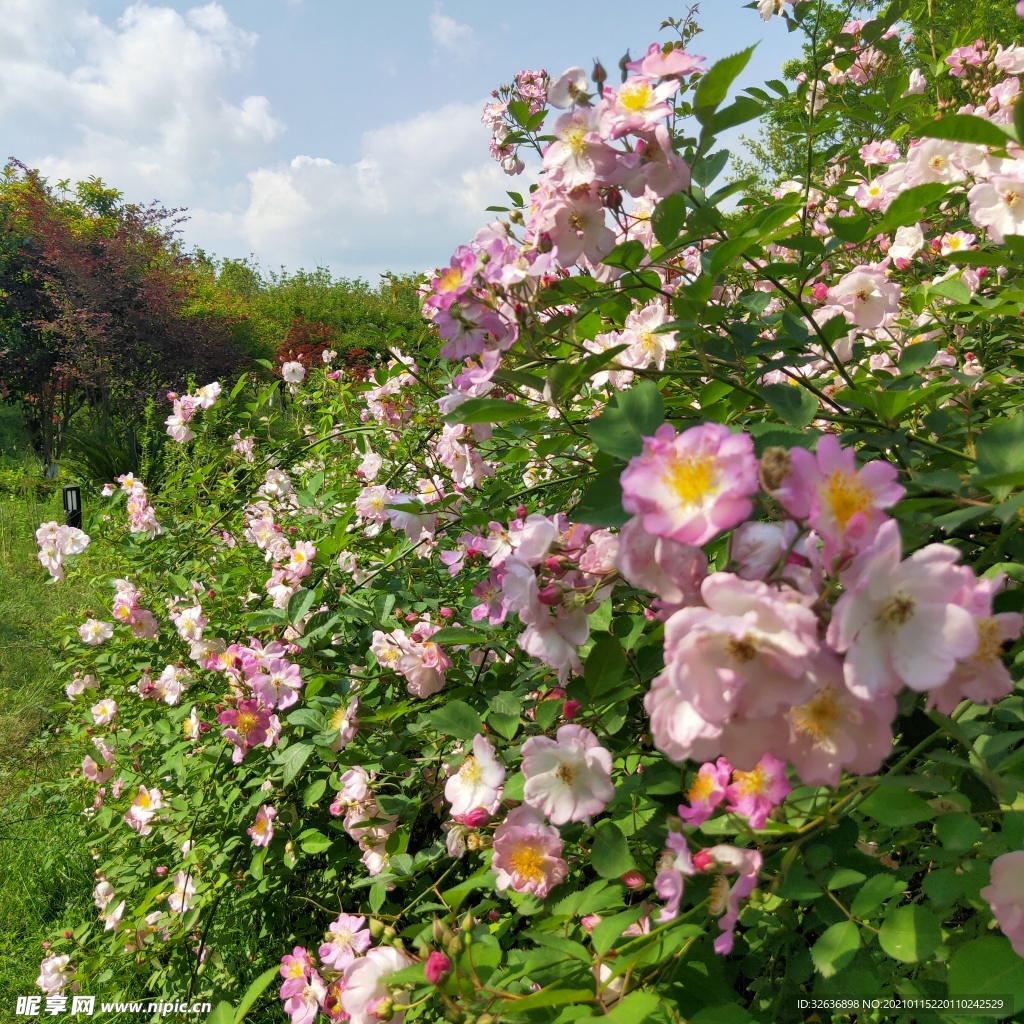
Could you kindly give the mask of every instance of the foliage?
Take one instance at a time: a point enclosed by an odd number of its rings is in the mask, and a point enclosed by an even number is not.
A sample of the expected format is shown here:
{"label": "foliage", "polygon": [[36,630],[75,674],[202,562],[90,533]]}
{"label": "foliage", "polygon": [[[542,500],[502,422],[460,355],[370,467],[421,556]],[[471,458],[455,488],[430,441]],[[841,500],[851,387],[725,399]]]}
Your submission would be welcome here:
{"label": "foliage", "polygon": [[[882,94],[913,129],[836,153],[812,136],[808,179],[768,203],[727,215],[720,133],[756,117],[772,100],[760,89],[729,97],[749,50],[706,67],[679,47],[654,45],[598,97],[584,74],[524,72],[487,107],[495,158],[514,173],[522,146],[542,152],[542,178],[434,274],[423,305],[439,352],[396,353],[368,379],[315,360],[254,391],[203,387],[176,399],[167,481],[158,495],[126,476],[83,538],[53,522],[40,527],[40,561],[57,579],[94,581],[96,597],[55,657],[69,695],[67,740],[83,767],[46,790],[52,805],[81,809],[97,852],[96,908],[43,960],[40,987],[129,997],[212,998],[215,1021],[279,1017],[273,979],[291,1019],[514,1021],[783,1021],[847,1017],[882,1020],[929,1000],[1024,1001],[1024,694],[1021,690],[1024,474],[1020,402],[1024,162],[1013,98],[1024,54],[978,50],[995,103],[937,119],[934,90],[908,91],[871,76],[844,101],[870,122]],[[270,306],[284,323],[332,324],[322,309],[287,307],[281,287]],[[861,39],[903,36],[894,6]],[[942,1003],[934,1016],[954,1022],[961,1007]]]}
{"label": "foliage", "polygon": [[114,407],[124,419],[159,388],[185,384],[189,372],[223,376],[239,363],[239,354],[226,333],[206,317],[185,314],[190,261],[174,242],[175,213],[156,206],[143,208],[121,203],[120,194],[96,181],[79,183],[74,196],[52,188],[44,179],[15,161],[6,166],[0,190],[0,332],[0,371],[4,398],[22,406],[35,448],[48,460],[62,451],[61,429],[83,405],[106,419]]}
{"label": "foliage", "polygon": [[[818,155],[852,150],[874,139],[894,136],[909,125],[905,104],[893,101],[907,85],[912,70],[926,72],[937,103],[952,108],[975,101],[968,84],[944,74],[943,58],[958,46],[971,45],[978,39],[997,41],[1005,46],[1024,42],[1024,29],[1011,4],[978,3],[968,0],[937,3],[925,0],[904,4],[892,11],[896,18],[905,10],[907,33],[890,40],[861,40],[858,33],[843,34],[843,27],[853,19],[873,20],[890,8],[889,0],[871,0],[859,3],[798,3],[794,11],[782,10],[791,31],[801,31],[806,39],[803,58],[786,64],[782,81],[768,83],[776,95],[759,124],[758,137],[744,139],[750,157],[735,163],[733,178],[755,183],[750,195],[764,195],[783,180],[807,180],[808,135]],[[865,44],[885,57],[874,71],[871,91],[860,89],[851,98],[845,75],[852,65],[847,63]],[[808,111],[806,90],[821,82],[828,103],[812,116]]]}

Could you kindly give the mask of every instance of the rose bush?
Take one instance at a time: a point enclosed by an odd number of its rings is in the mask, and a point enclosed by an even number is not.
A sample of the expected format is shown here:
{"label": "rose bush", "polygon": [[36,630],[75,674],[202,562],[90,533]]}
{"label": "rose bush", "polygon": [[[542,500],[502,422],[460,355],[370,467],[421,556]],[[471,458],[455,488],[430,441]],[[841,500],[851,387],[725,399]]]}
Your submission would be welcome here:
{"label": "rose bush", "polygon": [[[285,364],[273,385],[173,397],[174,467],[159,496],[124,477],[82,539],[42,527],[40,561],[55,575],[86,572],[97,547],[118,577],[95,583],[94,606],[60,651],[83,769],[49,797],[84,811],[95,835],[97,917],[55,942],[40,975],[43,989],[216,995],[215,1021],[241,1020],[259,1002],[270,1019],[312,1020],[798,1020],[802,997],[1024,997],[1019,881],[1024,832],[1024,695],[1020,694],[1024,433],[1019,420],[1024,202],[1024,106],[1014,106],[1024,48],[972,49],[980,102],[936,120],[926,89],[877,74],[902,46],[898,6],[871,22],[851,22],[822,63],[844,64],[864,109],[884,98],[914,129],[837,155],[813,149],[815,119],[832,94],[807,81],[808,178],[780,186],[770,207],[722,210],[740,185],[711,188],[729,159],[715,139],[771,102],[759,88],[725,101],[750,52],[708,65],[687,51],[694,26],[670,21],[679,38],[626,65],[617,87],[601,71],[524,72],[486,108],[495,157],[513,174],[539,153],[537,181],[424,285],[424,311],[440,342],[436,362],[395,355],[368,380],[322,365]],[[814,4],[761,4],[761,17],[814,18]],[[968,73],[955,59],[921,74]]]}

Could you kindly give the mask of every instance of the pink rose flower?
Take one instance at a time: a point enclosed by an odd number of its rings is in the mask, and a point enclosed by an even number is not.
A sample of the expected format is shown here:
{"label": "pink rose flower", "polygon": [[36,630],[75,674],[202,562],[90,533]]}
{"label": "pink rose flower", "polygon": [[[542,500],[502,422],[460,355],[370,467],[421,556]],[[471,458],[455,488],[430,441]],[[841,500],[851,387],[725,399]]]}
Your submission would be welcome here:
{"label": "pink rose flower", "polygon": [[505,820],[495,831],[492,868],[497,874],[496,887],[500,892],[510,887],[519,892],[528,892],[543,900],[551,888],[565,879],[569,867],[562,857],[562,841],[557,828],[544,824],[542,813],[529,805],[522,805],[509,813]]}
{"label": "pink rose flower", "polygon": [[733,781],[726,790],[726,810],[746,818],[751,828],[758,830],[764,828],[769,813],[785,799],[792,789],[786,778],[786,763],[766,753],[750,772],[734,770]]}
{"label": "pink rose flower", "polygon": [[644,451],[632,459],[621,476],[623,509],[642,518],[644,528],[652,534],[686,544],[701,545],[747,518],[752,508],[750,497],[758,490],[758,464],[749,434],[733,434],[723,424],[707,423],[677,434],[670,424],[662,424],[651,438],[644,438]]}
{"label": "pink rose flower", "polygon": [[1024,851],[1015,851],[997,857],[991,864],[991,884],[981,889],[980,894],[989,904],[1000,928],[1010,941],[1014,950],[1019,956],[1024,957]]}
{"label": "pink rose flower", "polygon": [[524,790],[524,802],[542,811],[554,825],[561,825],[571,821],[589,821],[592,816],[601,812],[615,793],[610,777],[612,766],[611,756],[590,730],[582,726],[570,724],[559,727],[554,740],[545,736],[532,737],[522,744],[522,770],[527,779]]}
{"label": "pink rose flower", "polygon": [[258,812],[253,826],[247,830],[255,847],[267,847],[274,837],[273,820],[277,815],[276,809],[268,805],[262,805]]}

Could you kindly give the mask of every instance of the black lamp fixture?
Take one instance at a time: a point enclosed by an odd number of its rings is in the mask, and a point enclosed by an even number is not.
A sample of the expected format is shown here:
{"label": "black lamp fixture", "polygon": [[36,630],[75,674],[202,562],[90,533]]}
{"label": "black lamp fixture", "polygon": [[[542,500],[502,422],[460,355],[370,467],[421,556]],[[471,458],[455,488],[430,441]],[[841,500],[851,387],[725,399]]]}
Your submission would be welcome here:
{"label": "black lamp fixture", "polygon": [[81,489],[76,485],[63,485],[63,503],[67,526],[80,529],[82,525],[81,496]]}

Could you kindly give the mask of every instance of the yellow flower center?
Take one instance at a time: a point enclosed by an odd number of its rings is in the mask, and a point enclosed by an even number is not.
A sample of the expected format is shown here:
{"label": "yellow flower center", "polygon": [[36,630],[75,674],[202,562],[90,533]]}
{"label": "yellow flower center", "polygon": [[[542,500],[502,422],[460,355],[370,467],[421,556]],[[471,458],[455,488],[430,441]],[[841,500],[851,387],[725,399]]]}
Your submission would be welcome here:
{"label": "yellow flower center", "polygon": [[140,789],[136,799],[136,803],[139,808],[148,809],[151,805],[151,800],[148,794],[145,790]]}
{"label": "yellow flower center", "polygon": [[341,706],[336,709],[331,718],[330,723],[330,729],[340,729],[344,724],[346,719],[347,707]]}
{"label": "yellow flower center", "polygon": [[976,619],[976,624],[978,636],[978,646],[971,659],[977,662],[989,662],[998,660],[1001,656],[1002,650],[1002,642],[999,636],[999,624],[994,618]]}
{"label": "yellow flower center", "polygon": [[699,773],[688,791],[686,796],[688,801],[691,805],[705,801],[709,798],[716,785],[714,778],[708,774],[701,774]]}
{"label": "yellow flower center", "polygon": [[759,765],[751,771],[747,772],[737,770],[732,774],[740,796],[762,796],[767,795],[767,789],[769,782],[768,775],[762,767]]}
{"label": "yellow flower center", "polygon": [[556,777],[564,784],[568,786],[572,785],[576,777],[576,769],[573,765],[566,762],[561,762],[556,772]]}
{"label": "yellow flower center", "polygon": [[709,896],[709,910],[712,915],[716,917],[724,913],[727,907],[730,888],[728,880],[724,875],[718,874],[712,884]]}
{"label": "yellow flower center", "polygon": [[650,104],[652,97],[652,91],[648,83],[642,82],[634,82],[625,84],[621,89],[619,95],[619,102],[623,108],[634,113],[646,109]]}
{"label": "yellow flower center", "polygon": [[914,614],[915,602],[913,598],[901,592],[891,596],[884,602],[878,618],[884,624],[890,626],[896,625],[900,626],[906,624]]}
{"label": "yellow flower center", "polygon": [[831,686],[825,686],[816,693],[807,704],[792,709],[790,719],[794,728],[797,732],[810,738],[816,746],[822,746],[828,743],[834,735],[842,717],[835,689]]}
{"label": "yellow flower center", "polygon": [[479,781],[482,773],[481,769],[474,756],[469,756],[463,763],[458,773],[459,777],[466,783],[474,783]]}
{"label": "yellow flower center", "polygon": [[580,156],[584,151],[587,144],[585,137],[587,133],[586,127],[578,122],[574,122],[562,132],[562,139],[564,144],[574,156]]}
{"label": "yellow flower center", "polygon": [[1003,197],[1004,204],[1009,208],[1012,209],[1020,202],[1021,194],[1019,190],[1013,188],[1009,188],[1004,192]]}
{"label": "yellow flower center", "polygon": [[509,858],[509,863],[512,868],[513,873],[530,882],[541,882],[544,876],[542,868],[544,857],[543,851],[536,846],[523,843],[515,848]]}
{"label": "yellow flower center", "polygon": [[287,977],[292,978],[302,977],[305,973],[301,962],[296,960],[287,966],[286,971]]}
{"label": "yellow flower center", "polygon": [[460,268],[449,267],[442,272],[438,280],[437,291],[442,293],[446,293],[455,290],[460,284],[462,280],[462,272]]}
{"label": "yellow flower center", "polygon": [[866,514],[873,506],[872,493],[857,478],[857,474],[841,469],[831,474],[819,493],[830,509],[840,529],[845,530],[851,518],[857,513]]}
{"label": "yellow flower center", "polygon": [[710,455],[692,455],[679,458],[670,463],[662,478],[666,485],[673,490],[681,503],[688,505],[696,504],[716,490],[716,459]]}
{"label": "yellow flower center", "polygon": [[238,733],[243,736],[247,736],[256,726],[257,722],[257,717],[251,713],[247,712],[242,712],[238,714],[235,728]]}
{"label": "yellow flower center", "polygon": [[729,656],[742,664],[748,663],[756,657],[757,653],[757,649],[754,643],[747,637],[740,638],[730,637],[726,640],[726,649]]}

